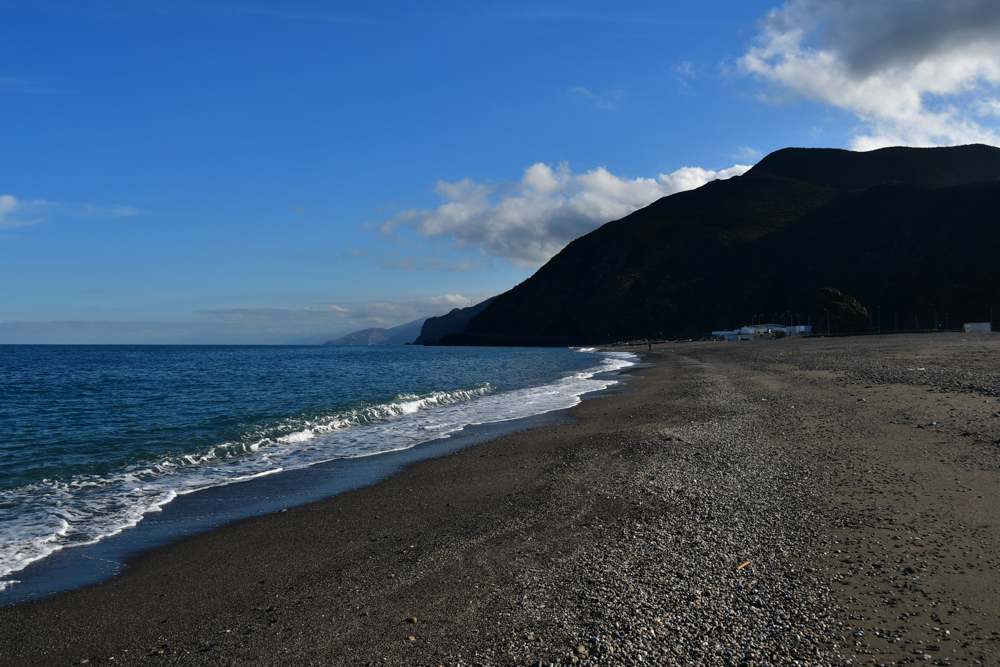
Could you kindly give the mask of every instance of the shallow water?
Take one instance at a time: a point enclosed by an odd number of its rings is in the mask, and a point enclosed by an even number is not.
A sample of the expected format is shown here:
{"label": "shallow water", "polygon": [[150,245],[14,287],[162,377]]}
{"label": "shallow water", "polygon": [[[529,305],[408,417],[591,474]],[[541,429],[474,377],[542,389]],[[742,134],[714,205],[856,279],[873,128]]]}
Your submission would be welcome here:
{"label": "shallow water", "polygon": [[[36,589],[39,567],[24,568],[44,558],[49,579],[65,560],[69,569],[81,569],[80,557],[60,553],[67,547],[101,543],[115,572],[129,553],[235,519],[317,499],[383,478],[415,459],[461,443],[438,444],[471,425],[500,423],[571,407],[583,394],[608,387],[615,379],[603,373],[632,366],[635,358],[628,354],[558,349],[382,347],[0,346],[0,605],[29,592],[13,593],[18,587]],[[288,484],[288,471],[305,471],[320,466],[328,471],[322,477],[301,472],[299,482]],[[144,531],[126,531],[142,522]],[[419,451],[387,457],[420,446]],[[254,485],[235,484],[256,478]]]}

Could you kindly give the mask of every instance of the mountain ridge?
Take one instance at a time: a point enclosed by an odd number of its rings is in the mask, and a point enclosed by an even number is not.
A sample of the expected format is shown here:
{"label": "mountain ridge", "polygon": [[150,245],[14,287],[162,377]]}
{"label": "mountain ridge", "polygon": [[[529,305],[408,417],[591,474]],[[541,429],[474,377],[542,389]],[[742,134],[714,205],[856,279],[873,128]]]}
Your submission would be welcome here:
{"label": "mountain ridge", "polygon": [[441,344],[572,345],[651,337],[699,337],[711,331],[747,323],[755,317],[808,320],[819,289],[833,286],[858,299],[876,317],[923,321],[929,329],[938,310],[941,322],[983,321],[992,302],[1000,306],[1000,228],[993,222],[1000,200],[1000,148],[976,145],[944,148],[890,148],[864,153],[826,149],[783,149],[767,156],[745,174],[666,197],[573,241],[528,279],[496,298],[460,332],[442,337]]}

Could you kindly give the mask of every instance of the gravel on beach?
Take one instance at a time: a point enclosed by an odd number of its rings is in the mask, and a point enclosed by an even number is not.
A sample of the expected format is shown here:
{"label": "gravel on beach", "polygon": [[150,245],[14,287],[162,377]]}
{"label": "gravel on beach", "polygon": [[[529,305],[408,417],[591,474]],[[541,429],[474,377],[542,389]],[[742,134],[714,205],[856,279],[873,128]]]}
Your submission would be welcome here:
{"label": "gravel on beach", "polygon": [[628,384],[636,390],[586,401],[570,412],[576,422],[516,434],[420,464],[377,486],[214,531],[144,555],[118,580],[53,598],[0,611],[0,663],[7,664],[628,665],[1000,664],[1000,557],[995,546],[1000,510],[1000,336],[939,334],[656,346]]}

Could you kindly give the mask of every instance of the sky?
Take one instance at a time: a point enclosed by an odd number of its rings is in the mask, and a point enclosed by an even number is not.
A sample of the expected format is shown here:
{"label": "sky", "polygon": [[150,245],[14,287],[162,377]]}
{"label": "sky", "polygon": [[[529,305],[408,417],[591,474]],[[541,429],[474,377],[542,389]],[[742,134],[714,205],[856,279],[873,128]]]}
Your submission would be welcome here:
{"label": "sky", "polygon": [[408,2],[31,0],[0,1],[0,343],[316,343],[371,326],[389,327],[479,302],[521,283],[571,240],[672,193],[743,173],[767,153],[790,145],[868,150],[893,145],[1000,144],[1000,4],[992,0],[830,0],[663,2]]}

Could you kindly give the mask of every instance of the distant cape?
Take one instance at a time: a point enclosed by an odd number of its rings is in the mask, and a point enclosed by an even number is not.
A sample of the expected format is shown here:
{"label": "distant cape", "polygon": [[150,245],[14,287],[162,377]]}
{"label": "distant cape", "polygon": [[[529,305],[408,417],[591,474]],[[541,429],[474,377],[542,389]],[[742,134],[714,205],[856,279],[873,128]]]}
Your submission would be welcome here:
{"label": "distant cape", "polygon": [[324,346],[362,346],[385,345],[404,345],[412,342],[420,333],[421,328],[426,318],[422,318],[393,328],[368,328],[347,335],[337,339],[325,341]]}

